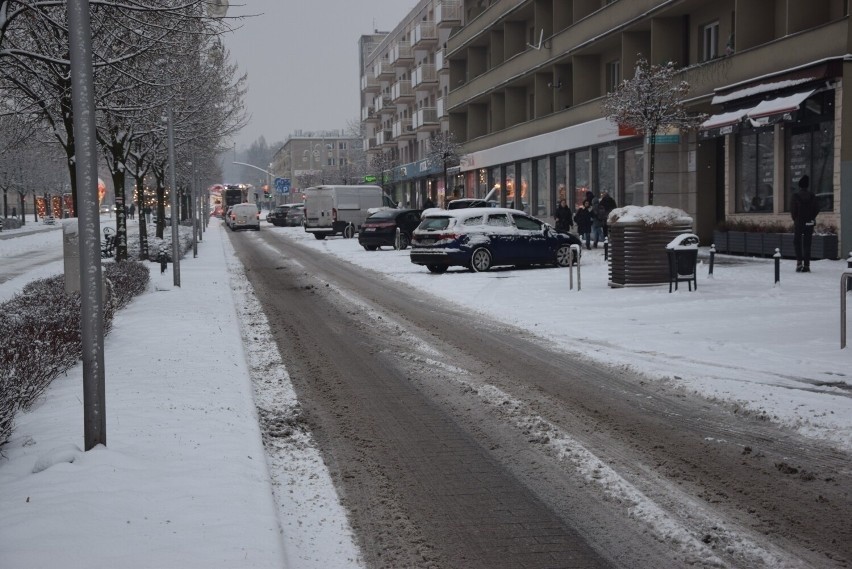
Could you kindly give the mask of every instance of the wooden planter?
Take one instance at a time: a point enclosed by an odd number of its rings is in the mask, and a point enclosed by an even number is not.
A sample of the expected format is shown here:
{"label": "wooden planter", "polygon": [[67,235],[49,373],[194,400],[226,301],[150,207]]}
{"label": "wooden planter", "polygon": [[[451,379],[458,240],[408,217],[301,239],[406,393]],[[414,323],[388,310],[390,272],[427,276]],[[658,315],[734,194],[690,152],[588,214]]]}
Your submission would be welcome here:
{"label": "wooden planter", "polygon": [[[779,249],[783,258],[795,259],[795,252],[792,233],[774,233],[727,231],[714,231],[714,243],[718,253],[741,254],[769,257],[774,255],[776,248]],[[811,258],[815,260],[824,259],[838,259],[838,237],[834,235],[814,235],[812,241]]]}
{"label": "wooden planter", "polygon": [[609,286],[616,288],[631,286],[649,286],[669,283],[669,262],[665,247],[678,235],[692,232],[692,225],[688,222],[677,223],[668,227],[649,227],[643,223],[627,223],[617,222],[609,226]]}

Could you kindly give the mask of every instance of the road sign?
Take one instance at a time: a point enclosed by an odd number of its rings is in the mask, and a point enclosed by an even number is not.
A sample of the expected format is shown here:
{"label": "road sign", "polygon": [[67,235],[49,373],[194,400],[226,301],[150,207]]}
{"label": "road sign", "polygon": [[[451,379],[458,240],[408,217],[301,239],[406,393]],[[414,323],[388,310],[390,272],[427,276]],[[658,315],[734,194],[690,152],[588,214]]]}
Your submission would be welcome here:
{"label": "road sign", "polygon": [[290,179],[286,178],[275,178],[274,182],[275,190],[276,194],[287,195],[290,193]]}

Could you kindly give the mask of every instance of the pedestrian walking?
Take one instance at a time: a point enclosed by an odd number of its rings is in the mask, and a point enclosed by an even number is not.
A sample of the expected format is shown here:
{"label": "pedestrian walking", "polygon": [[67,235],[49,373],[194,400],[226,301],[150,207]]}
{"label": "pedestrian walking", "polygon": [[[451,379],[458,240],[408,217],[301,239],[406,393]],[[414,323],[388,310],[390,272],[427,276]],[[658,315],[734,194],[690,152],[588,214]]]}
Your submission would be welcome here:
{"label": "pedestrian walking", "polygon": [[435,204],[430,197],[427,197],[425,201],[424,200],[423,208],[425,209],[436,208]]}
{"label": "pedestrian walking", "polygon": [[819,205],[815,195],[810,191],[809,176],[803,174],[798,183],[798,189],[791,198],[790,210],[794,225],[794,246],[797,264],[796,272],[810,272],[811,244],[815,226],[815,220],[819,212]]}
{"label": "pedestrian walking", "polygon": [[136,209],[135,203],[131,203],[129,209],[129,219],[133,220],[135,215]]}
{"label": "pedestrian walking", "polygon": [[578,233],[585,242],[586,249],[591,249],[590,240],[590,235],[592,230],[593,218],[591,210],[591,203],[589,200],[585,200],[581,206],[577,208],[574,218],[577,225]]}
{"label": "pedestrian walking", "polygon": [[146,205],[143,210],[144,216],[145,216],[146,224],[150,224],[151,222],[151,217],[152,211],[150,206]]}
{"label": "pedestrian walking", "polygon": [[568,233],[573,225],[573,217],[571,209],[568,205],[567,200],[562,200],[560,201],[555,213],[556,224],[555,227],[558,232]]}

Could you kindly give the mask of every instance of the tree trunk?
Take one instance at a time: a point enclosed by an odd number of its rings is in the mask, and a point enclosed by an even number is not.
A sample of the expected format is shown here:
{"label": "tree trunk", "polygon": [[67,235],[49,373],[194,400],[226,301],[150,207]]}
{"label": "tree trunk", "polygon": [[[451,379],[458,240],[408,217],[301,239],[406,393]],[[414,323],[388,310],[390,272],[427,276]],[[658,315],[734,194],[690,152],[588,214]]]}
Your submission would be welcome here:
{"label": "tree trunk", "polygon": [[146,205],[144,199],[144,176],[140,177],[136,177],[135,180],[137,190],[136,201],[138,205],[137,210],[139,213],[139,236],[140,250],[139,259],[143,261],[147,260],[148,256],[147,222],[144,212]]}
{"label": "tree trunk", "polygon": [[[128,259],[127,246],[127,235],[126,214],[127,208],[125,202],[125,174],[122,168],[115,167],[111,173],[114,189],[116,209],[116,214],[115,259],[117,263]],[[114,159],[112,164],[118,164]]]}
{"label": "tree trunk", "polygon": [[656,129],[649,132],[649,141],[650,145],[649,150],[650,158],[649,169],[649,178],[648,205],[653,205],[654,197],[655,169],[655,165]]}
{"label": "tree trunk", "polygon": [[165,223],[165,182],[164,180],[165,170],[157,171],[155,176],[156,182],[156,209],[157,213],[156,236],[159,239],[163,239]]}
{"label": "tree trunk", "polygon": [[19,191],[19,198],[20,208],[21,208],[20,212],[21,225],[24,226],[25,224],[25,192]]}

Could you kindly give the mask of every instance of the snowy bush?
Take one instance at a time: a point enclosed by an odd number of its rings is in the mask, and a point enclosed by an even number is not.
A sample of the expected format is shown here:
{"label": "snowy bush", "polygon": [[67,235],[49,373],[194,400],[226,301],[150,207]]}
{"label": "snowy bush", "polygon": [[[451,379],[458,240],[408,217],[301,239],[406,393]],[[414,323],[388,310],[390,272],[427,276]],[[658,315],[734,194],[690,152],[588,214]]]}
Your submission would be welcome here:
{"label": "snowy bush", "polygon": [[[80,310],[81,302],[79,293],[65,294],[64,277],[60,276],[34,281],[26,285],[22,292],[0,306],[0,338],[5,339],[0,345],[0,446],[6,442],[12,430],[14,415],[20,409],[28,409],[47,388],[54,379],[76,364],[81,356]],[[146,289],[150,274],[144,264],[133,261],[104,264],[104,275],[107,281],[108,299],[104,306],[104,333],[108,332],[116,310],[127,305],[134,297]]]}

